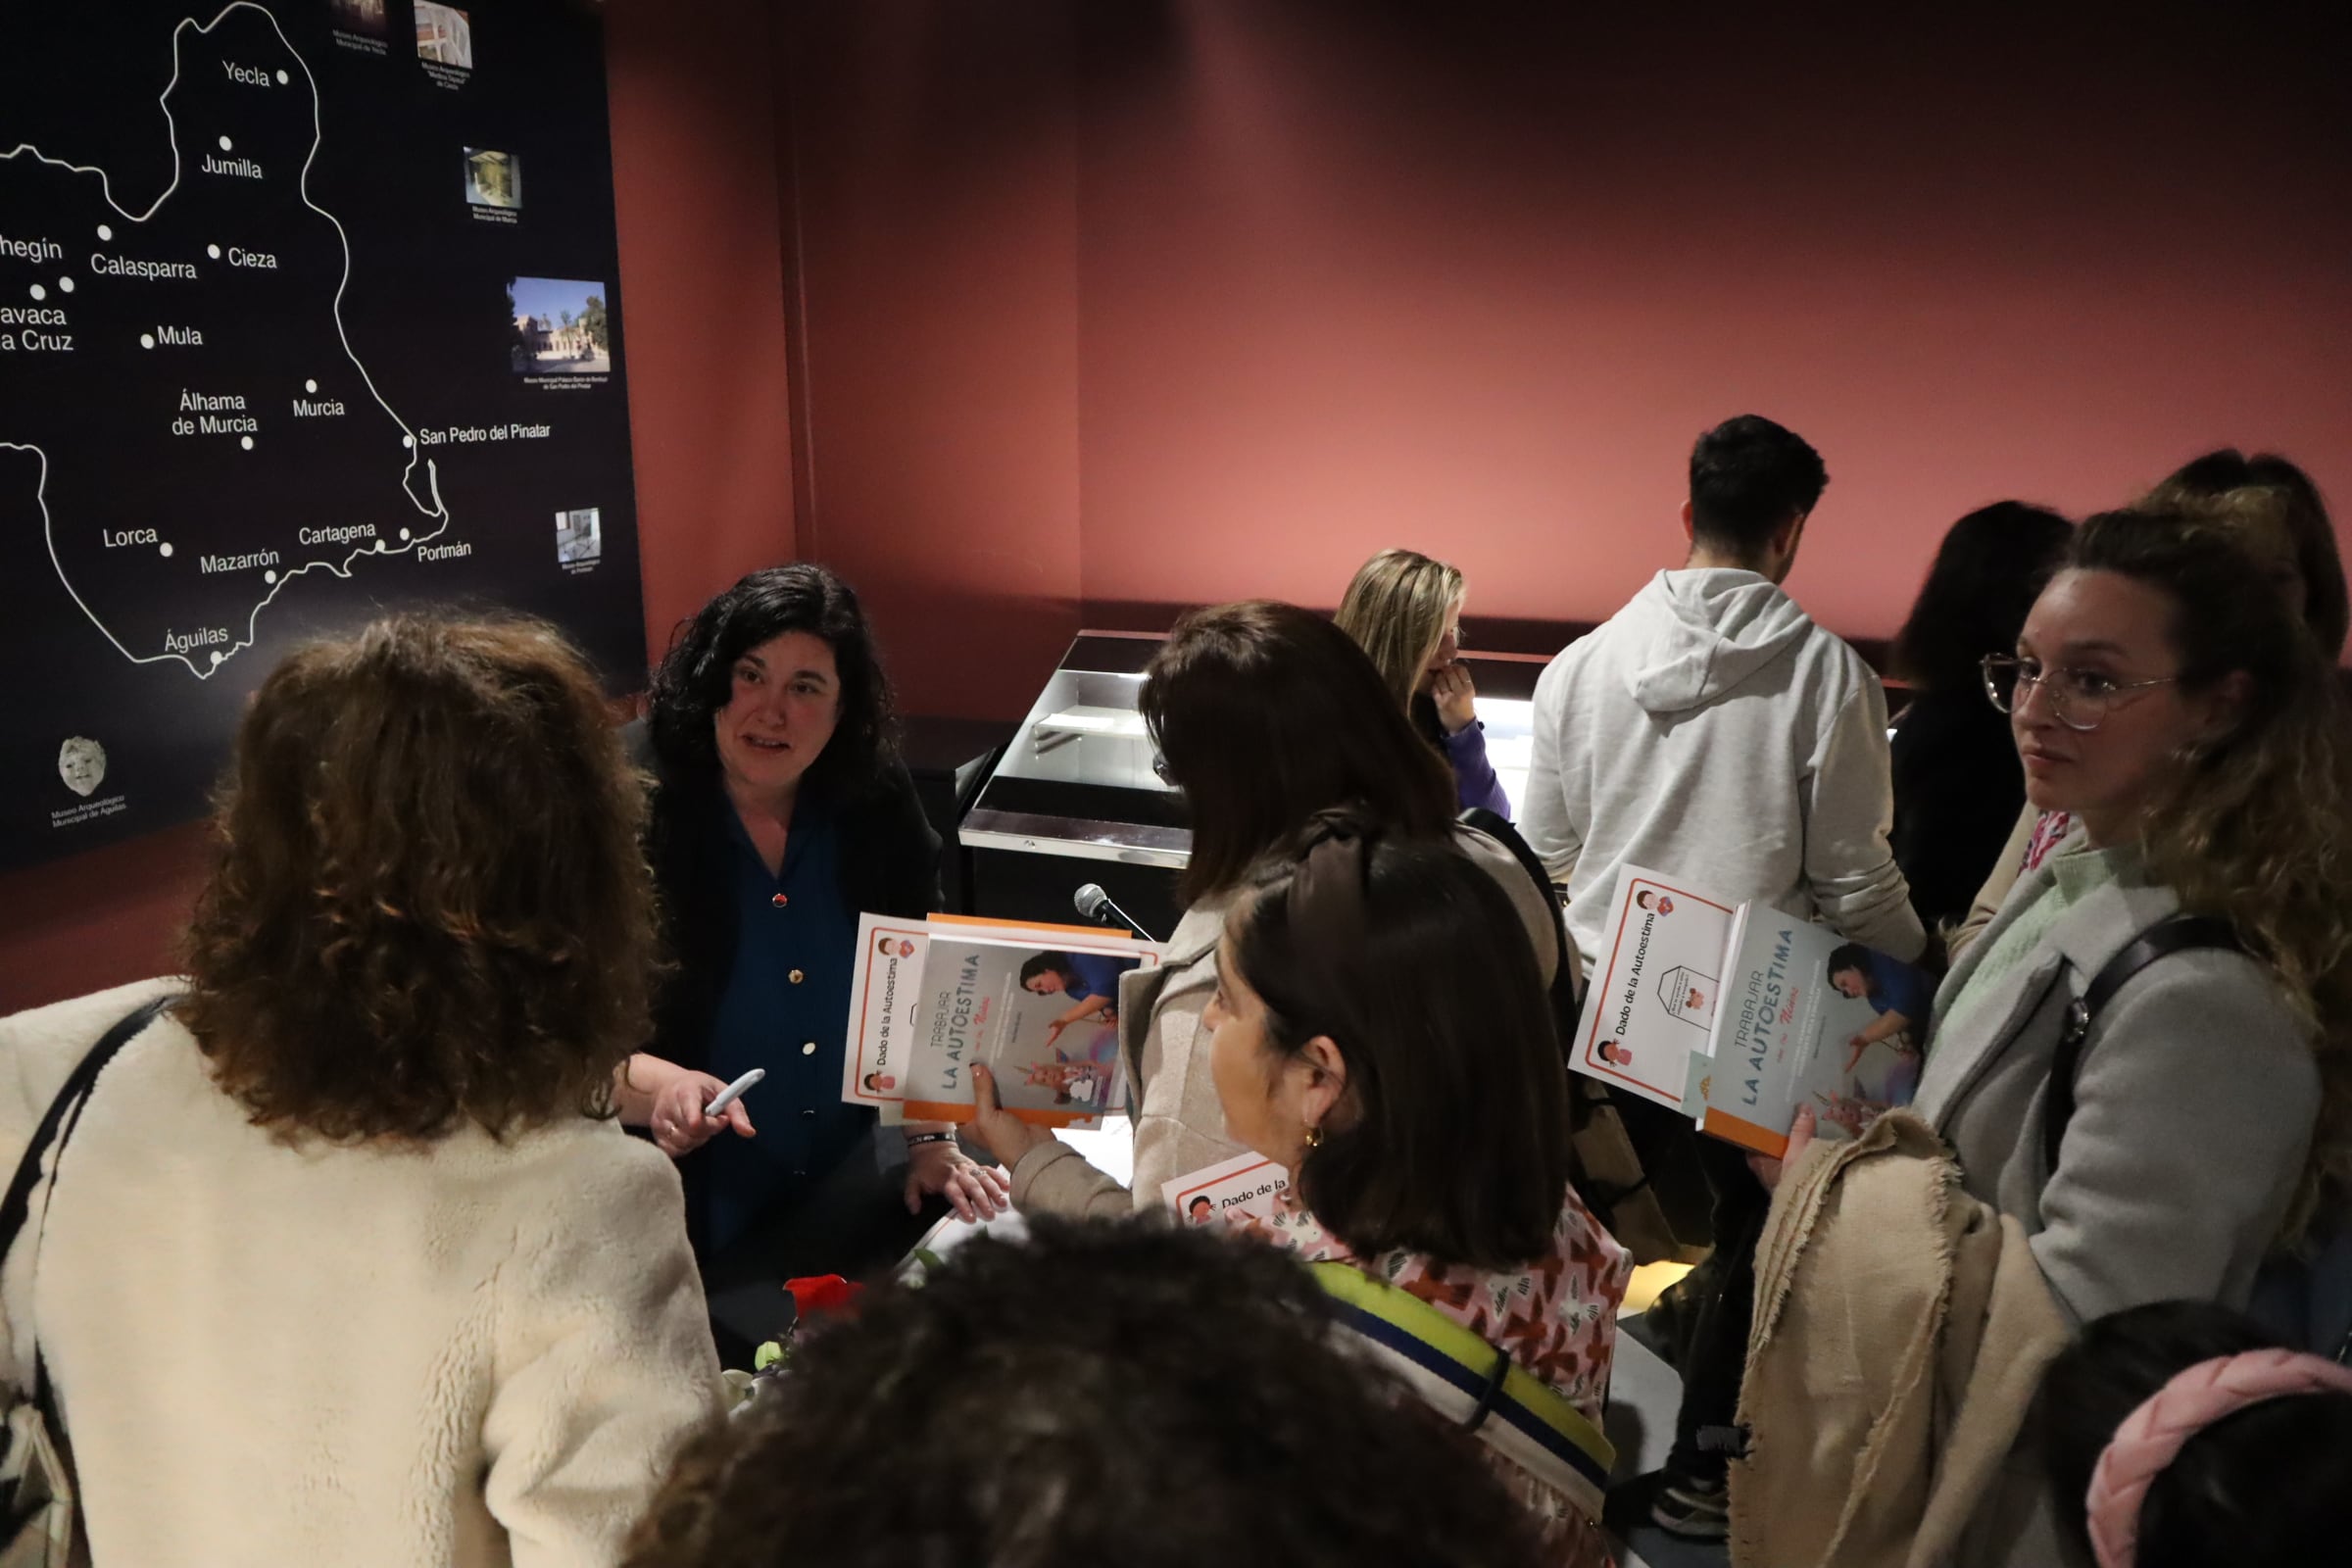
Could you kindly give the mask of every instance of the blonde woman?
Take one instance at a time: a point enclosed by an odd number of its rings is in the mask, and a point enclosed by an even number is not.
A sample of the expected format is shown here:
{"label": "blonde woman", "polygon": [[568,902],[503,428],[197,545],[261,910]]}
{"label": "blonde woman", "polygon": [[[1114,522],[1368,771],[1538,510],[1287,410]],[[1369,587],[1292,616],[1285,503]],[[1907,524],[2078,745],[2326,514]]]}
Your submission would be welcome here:
{"label": "blonde woman", "polygon": [[1509,818],[1512,808],[1487,756],[1482,726],[1475,713],[1475,687],[1459,655],[1459,622],[1466,595],[1464,578],[1456,567],[1408,550],[1391,549],[1374,556],[1357,571],[1344,598],[1335,622],[1367,653],[1418,732],[1440,749],[1450,766],[1460,808],[1484,808]]}

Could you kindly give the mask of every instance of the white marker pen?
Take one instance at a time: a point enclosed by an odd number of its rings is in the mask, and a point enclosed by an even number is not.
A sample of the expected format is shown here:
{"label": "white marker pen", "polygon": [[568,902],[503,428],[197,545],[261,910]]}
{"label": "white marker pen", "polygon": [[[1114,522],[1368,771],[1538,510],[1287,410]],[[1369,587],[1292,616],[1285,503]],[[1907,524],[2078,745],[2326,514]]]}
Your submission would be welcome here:
{"label": "white marker pen", "polygon": [[706,1107],[706,1116],[716,1117],[748,1090],[762,1081],[765,1075],[764,1069],[753,1068],[731,1083],[714,1098]]}

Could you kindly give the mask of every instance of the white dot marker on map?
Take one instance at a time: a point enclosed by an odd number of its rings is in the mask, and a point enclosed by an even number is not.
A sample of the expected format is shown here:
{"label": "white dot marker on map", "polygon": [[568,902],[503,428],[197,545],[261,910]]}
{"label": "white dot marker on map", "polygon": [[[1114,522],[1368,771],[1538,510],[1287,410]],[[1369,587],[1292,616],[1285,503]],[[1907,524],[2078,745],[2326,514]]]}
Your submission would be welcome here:
{"label": "white dot marker on map", "polygon": [[223,152],[233,151],[231,138],[224,134],[219,137],[219,147]]}
{"label": "white dot marker on map", "polygon": [[315,394],[318,391],[317,380],[313,379],[306,379],[305,385],[306,393]]}
{"label": "white dot marker on map", "polygon": [[211,652],[210,657],[211,663],[217,664],[220,663],[224,658],[223,653],[220,650],[216,649]]}
{"label": "white dot marker on map", "polygon": [[173,553],[173,545],[168,541],[160,544],[159,549],[160,555],[169,559]]}
{"label": "white dot marker on map", "polygon": [[265,582],[273,583],[277,580],[277,573],[273,568],[265,570],[264,574]]}
{"label": "white dot marker on map", "polygon": [[403,541],[407,541],[411,539],[412,535],[411,529],[404,527],[400,531],[400,537]]}
{"label": "white dot marker on map", "polygon": [[46,291],[42,284],[34,283],[29,288],[30,297],[35,301],[40,301],[46,298]]}
{"label": "white dot marker on map", "polygon": [[113,237],[113,232],[110,225],[102,223],[96,227],[97,237],[102,241],[110,241]]}
{"label": "white dot marker on map", "polygon": [[151,349],[155,346],[155,340],[152,333],[142,333],[139,340],[143,349]]}
{"label": "white dot marker on map", "polygon": [[61,276],[58,281],[58,286],[63,293],[72,293],[75,286],[74,280],[71,276]]}
{"label": "white dot marker on map", "polygon": [[240,438],[241,449],[249,451],[254,448],[254,442],[252,436],[248,435]]}
{"label": "white dot marker on map", "polygon": [[404,434],[403,443],[404,448],[413,448],[415,445],[414,435]]}
{"label": "white dot marker on map", "polygon": [[212,259],[219,260],[221,254],[220,247],[217,244],[210,244],[207,248],[208,256]]}
{"label": "white dot marker on map", "polygon": [[291,83],[289,74],[285,70],[281,69],[275,73],[276,80],[281,86]]}

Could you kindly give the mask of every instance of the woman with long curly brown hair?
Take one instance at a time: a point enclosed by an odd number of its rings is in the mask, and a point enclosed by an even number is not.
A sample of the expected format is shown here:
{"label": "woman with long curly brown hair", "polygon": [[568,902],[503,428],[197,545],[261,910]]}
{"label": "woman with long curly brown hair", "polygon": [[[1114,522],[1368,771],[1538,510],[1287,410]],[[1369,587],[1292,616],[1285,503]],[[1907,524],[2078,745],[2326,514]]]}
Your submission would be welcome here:
{"label": "woman with long curly brown hair", "polygon": [[[1991,697],[2009,711],[2034,805],[2080,818],[2090,842],[2026,876],[1940,990],[1916,1109],[1952,1143],[1972,1194],[2021,1221],[2049,1288],[2077,1321],[2159,1298],[2193,1298],[2243,1306],[2263,1257],[2301,1227],[2352,1143],[2352,754],[2343,694],[2318,646],[2235,537],[2206,519],[2127,511],[2089,518],[2029,617],[2015,657],[1986,661]],[[2151,961],[2090,1017],[2066,1117],[2057,1050],[2071,1006],[2109,960],[2176,912],[2224,924],[2245,951],[2196,946]],[[2054,1165],[2042,1149],[2051,1116],[2065,1118]]]}
{"label": "woman with long curly brown hair", "polygon": [[[2024,1396],[2002,1377],[2037,1368],[2079,1324],[2159,1300],[2247,1306],[2264,1261],[2303,1239],[2342,1194],[2352,1131],[2352,730],[2342,690],[2311,630],[2228,521],[2141,507],[2085,520],[2008,655],[1984,660],[1987,697],[2009,714],[2033,808],[2070,814],[2085,843],[2028,871],[1939,989],[1917,1099],[1865,1133],[1858,1157],[1809,1155],[1812,1113],[1800,1112],[1762,1249],[1777,1253],[1798,1309],[1759,1324],[1740,1405],[1754,1438],[1744,1493],[1735,1485],[1735,1534],[1762,1557],[1818,1558],[1810,1519],[1852,1520],[1834,1490],[1868,1474],[1873,1499],[1936,1494],[1924,1513],[1885,1516],[1870,1528],[1942,1534],[1971,1521],[1961,1561],[2056,1562],[2051,1508],[2031,1454],[2015,1454],[2000,1478],[1981,1466],[2020,1430]],[[1929,1443],[1890,1352],[1936,1346],[1945,1390],[1966,1389],[1960,1425],[1938,1403]],[[1915,1227],[1877,1225],[1865,1249],[1833,1209],[1851,1214],[1918,1213]],[[1823,1508],[1790,1511],[1770,1505],[1815,1487],[1832,1492]],[[1879,1338],[1867,1324],[1900,1322],[1909,1341]],[[1957,1230],[1995,1240],[1963,1257]],[[1757,1174],[1779,1186],[1784,1162],[1767,1161]],[[1807,1422],[1804,1445],[1780,1442]]]}
{"label": "woman with long curly brown hair", "polygon": [[[2347,582],[2331,522],[2319,490],[2303,469],[2278,454],[2262,453],[2250,459],[2227,447],[2200,457],[2177,469],[2134,505],[2134,512],[2183,515],[2218,528],[2250,557],[2291,613],[2309,629],[2327,662],[2342,657],[2352,616],[2347,610]],[[2064,811],[2040,811],[2029,804],[1997,854],[1964,919],[1945,933],[1946,951],[1954,960],[1981,934],[2021,875],[2080,843],[2081,827]]]}
{"label": "woman with long curly brown hair", "polygon": [[60,1085],[102,1038],[133,1031],[99,1070],[41,1205],[37,1267],[18,1248],[6,1284],[10,1327],[33,1330],[71,1437],[93,1557],[103,1562],[566,1563],[609,1559],[677,1443],[715,1410],[716,1368],[670,1163],[612,1120],[613,1071],[645,1032],[655,950],[651,880],[636,841],[641,796],[590,673],[557,632],[536,622],[464,623],[402,617],[293,655],[265,680],[242,725],[217,817],[218,852],[188,934],[186,984],[145,982],[1,1022],[0,1155],[23,1146]]}

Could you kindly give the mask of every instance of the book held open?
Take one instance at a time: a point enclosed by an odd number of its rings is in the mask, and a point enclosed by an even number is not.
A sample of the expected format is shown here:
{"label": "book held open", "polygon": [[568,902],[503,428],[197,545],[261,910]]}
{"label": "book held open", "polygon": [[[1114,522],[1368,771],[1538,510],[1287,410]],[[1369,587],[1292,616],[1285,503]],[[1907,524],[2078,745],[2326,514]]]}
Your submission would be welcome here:
{"label": "book held open", "polygon": [[1125,1075],[1117,1041],[1118,981],[1125,974],[1159,963],[1160,948],[1109,930],[939,916],[913,922],[862,915],[841,1092],[846,1102],[882,1107],[886,1119],[969,1120],[976,1112],[970,1070],[977,1063],[990,1067],[1005,1109],[1039,1125],[1092,1127],[1126,1103]]}
{"label": "book held open", "polygon": [[1610,924],[1608,963],[1593,988],[1572,1064],[1577,1070],[1690,1113],[1702,1131],[1776,1158],[1786,1151],[1788,1129],[1800,1106],[1812,1105],[1823,1137],[1852,1137],[1885,1109],[1909,1102],[1917,1087],[1934,985],[1917,967],[1755,900],[1738,906],[1663,874],[1628,865],[1621,876]]}

